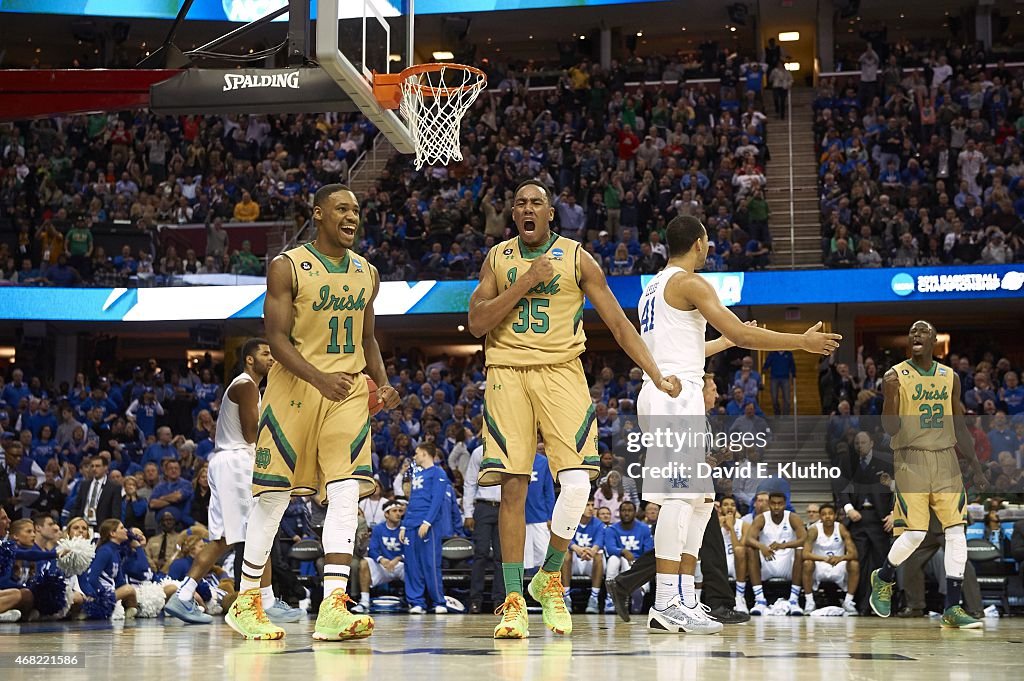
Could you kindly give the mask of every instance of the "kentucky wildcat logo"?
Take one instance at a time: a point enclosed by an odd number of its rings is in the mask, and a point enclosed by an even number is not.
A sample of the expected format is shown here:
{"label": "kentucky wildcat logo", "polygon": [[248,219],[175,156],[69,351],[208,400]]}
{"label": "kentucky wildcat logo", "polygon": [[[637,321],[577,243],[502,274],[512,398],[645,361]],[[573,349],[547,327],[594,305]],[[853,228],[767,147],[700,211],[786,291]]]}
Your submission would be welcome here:
{"label": "kentucky wildcat logo", "polygon": [[224,75],[224,85],[222,91],[255,88],[281,88],[300,89],[299,71],[290,71],[282,73],[262,74],[257,75],[236,73],[228,73]]}

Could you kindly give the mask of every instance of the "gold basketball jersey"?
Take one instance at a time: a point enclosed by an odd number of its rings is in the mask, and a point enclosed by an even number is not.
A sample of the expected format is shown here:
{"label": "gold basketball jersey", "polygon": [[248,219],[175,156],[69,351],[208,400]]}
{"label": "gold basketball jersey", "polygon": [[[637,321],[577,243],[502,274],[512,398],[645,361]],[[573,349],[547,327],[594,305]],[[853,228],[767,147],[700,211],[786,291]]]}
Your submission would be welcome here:
{"label": "gold basketball jersey", "polygon": [[497,245],[490,251],[491,265],[500,292],[508,289],[527,269],[535,258],[543,256],[551,258],[554,272],[550,281],[538,283],[517,304],[507,318],[487,334],[485,349],[486,365],[491,366],[532,366],[564,363],[576,358],[584,352],[586,339],[583,328],[584,295],[580,286],[580,243],[552,233],[548,244],[532,252],[517,237]]}
{"label": "gold basketball jersey", "polygon": [[362,371],[366,365],[362,343],[364,313],[373,293],[373,281],[369,263],[349,249],[342,259],[331,258],[317,251],[310,242],[283,253],[293,264],[295,279],[294,320],[290,335],[292,343],[304,358],[322,371],[329,373],[339,372],[356,373]]}
{"label": "gold basketball jersey", "polygon": [[954,374],[952,369],[937,362],[933,362],[928,372],[924,372],[910,359],[894,366],[899,381],[901,426],[892,443],[893,450],[909,448],[936,451],[952,448],[956,445],[952,408]]}

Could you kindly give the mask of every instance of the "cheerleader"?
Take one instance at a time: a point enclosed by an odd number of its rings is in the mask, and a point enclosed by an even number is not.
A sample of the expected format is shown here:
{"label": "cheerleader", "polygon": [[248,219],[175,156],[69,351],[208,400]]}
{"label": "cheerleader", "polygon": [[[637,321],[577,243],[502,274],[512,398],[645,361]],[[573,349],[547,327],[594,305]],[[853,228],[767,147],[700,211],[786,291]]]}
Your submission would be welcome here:
{"label": "cheerleader", "polygon": [[95,557],[89,569],[82,577],[80,585],[86,597],[85,609],[90,616],[98,619],[109,618],[112,610],[111,596],[123,605],[126,620],[134,619],[137,611],[137,605],[135,588],[128,583],[126,569],[127,563],[122,554],[121,545],[129,541],[128,531],[120,519],[108,519],[101,524],[99,530],[99,539]]}

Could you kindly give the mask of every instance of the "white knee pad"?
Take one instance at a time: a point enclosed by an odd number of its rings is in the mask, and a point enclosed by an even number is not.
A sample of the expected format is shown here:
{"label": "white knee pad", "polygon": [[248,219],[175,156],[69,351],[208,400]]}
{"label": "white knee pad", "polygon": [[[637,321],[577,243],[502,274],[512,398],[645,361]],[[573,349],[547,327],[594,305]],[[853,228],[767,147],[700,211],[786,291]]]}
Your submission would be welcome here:
{"label": "white knee pad", "polygon": [[565,540],[573,537],[587,504],[590,493],[590,481],[588,473],[582,470],[563,470],[558,475],[558,481],[561,487],[553,510],[551,522],[551,533]]}
{"label": "white knee pad", "polygon": [[248,517],[244,555],[244,560],[252,566],[263,566],[267,560],[282,517],[290,501],[290,493],[282,491],[263,492],[256,500]]}
{"label": "white knee pad", "polygon": [[693,512],[686,533],[682,553],[697,557],[703,541],[704,534],[714,508],[713,502],[697,501],[692,504]]}
{"label": "white knee pad", "polygon": [[944,566],[947,578],[963,579],[965,569],[968,556],[968,549],[964,525],[957,525],[945,529]]}
{"label": "white knee pad", "polygon": [[662,560],[679,561],[686,541],[686,530],[690,525],[690,521],[694,508],[691,504],[679,499],[671,499],[665,501],[660,508],[654,539],[655,557]]}
{"label": "white knee pad", "polygon": [[890,563],[897,566],[903,563],[920,545],[924,540],[926,536],[926,532],[909,530],[903,532],[900,536],[893,544],[888,554],[888,559]]}
{"label": "white knee pad", "polygon": [[325,554],[339,553],[352,555],[354,548],[354,541],[358,523],[359,483],[355,480],[342,480],[328,484],[327,491],[328,506],[325,518],[322,540]]}

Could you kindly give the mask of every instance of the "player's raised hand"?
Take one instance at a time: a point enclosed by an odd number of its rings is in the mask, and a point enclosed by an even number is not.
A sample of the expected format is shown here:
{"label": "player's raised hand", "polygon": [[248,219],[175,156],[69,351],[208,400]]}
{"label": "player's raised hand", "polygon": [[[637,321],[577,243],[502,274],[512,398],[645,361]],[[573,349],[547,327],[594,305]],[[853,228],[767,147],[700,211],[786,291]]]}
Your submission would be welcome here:
{"label": "player's raised hand", "polygon": [[529,276],[533,284],[548,282],[554,276],[554,270],[551,259],[545,255],[534,260],[530,268],[527,272],[527,276]]}
{"label": "player's raised hand", "polygon": [[330,401],[343,401],[351,392],[354,380],[354,375],[343,372],[337,372],[333,373],[322,373],[316,386],[323,396]]}
{"label": "player's raised hand", "polygon": [[808,329],[803,335],[804,340],[802,349],[813,354],[831,355],[839,346],[839,342],[843,338],[839,334],[820,332],[823,323],[820,321]]}
{"label": "player's raised hand", "polygon": [[668,376],[661,379],[658,384],[658,389],[674,398],[680,394],[681,390],[681,383],[678,377],[674,376]]}

